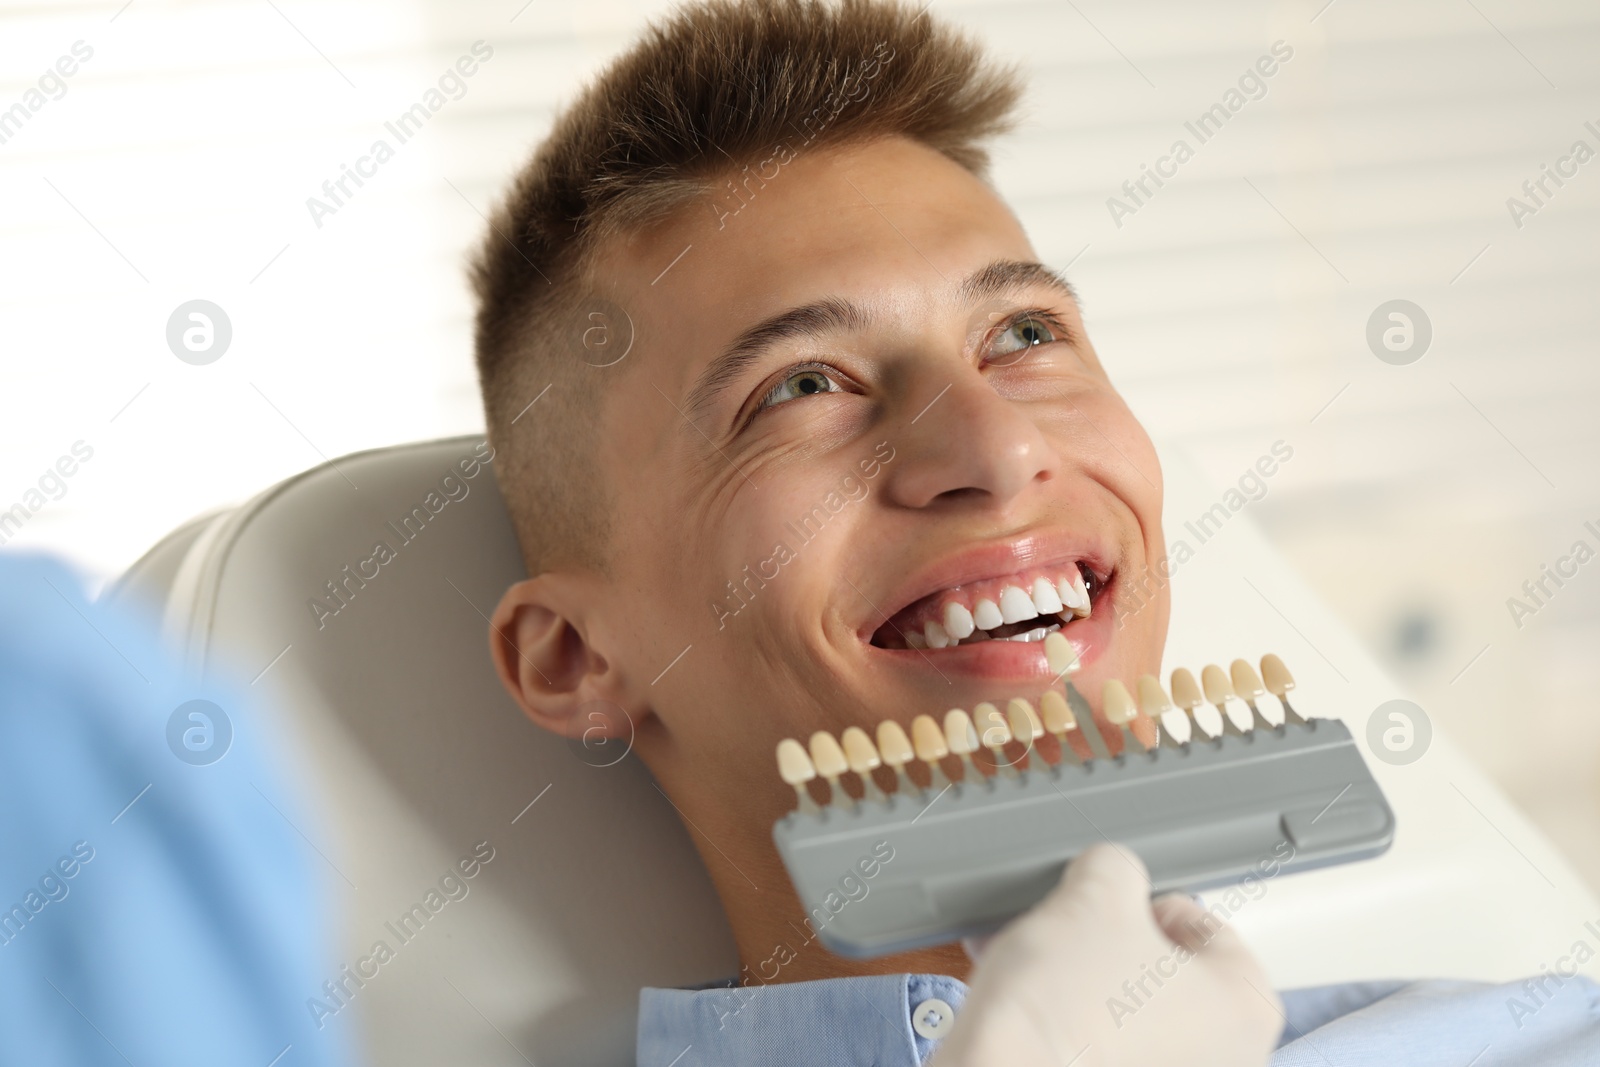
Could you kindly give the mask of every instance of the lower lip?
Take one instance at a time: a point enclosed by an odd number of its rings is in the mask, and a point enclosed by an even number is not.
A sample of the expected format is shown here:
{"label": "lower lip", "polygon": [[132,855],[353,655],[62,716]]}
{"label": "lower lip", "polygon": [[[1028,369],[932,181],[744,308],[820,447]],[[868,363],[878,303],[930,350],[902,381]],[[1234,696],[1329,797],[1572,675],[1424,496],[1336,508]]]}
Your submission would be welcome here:
{"label": "lower lip", "polygon": [[[872,650],[905,663],[934,667],[943,673],[990,681],[1030,681],[1055,678],[1056,673],[1047,664],[1043,640],[1027,642],[993,639],[941,649],[884,649],[874,646]],[[1110,644],[1113,629],[1115,581],[1096,598],[1094,615],[1065,625],[1060,631],[1075,648],[1082,668],[1091,667]]]}

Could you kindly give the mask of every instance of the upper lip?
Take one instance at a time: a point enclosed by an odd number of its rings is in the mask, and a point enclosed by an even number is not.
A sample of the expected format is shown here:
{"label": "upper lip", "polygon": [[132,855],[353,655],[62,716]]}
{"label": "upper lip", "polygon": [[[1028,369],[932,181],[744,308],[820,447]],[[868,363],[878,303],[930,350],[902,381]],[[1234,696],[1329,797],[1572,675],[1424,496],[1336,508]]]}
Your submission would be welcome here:
{"label": "upper lip", "polygon": [[1106,577],[1113,569],[1110,548],[1099,538],[1085,532],[1056,529],[1040,529],[972,546],[946,554],[911,572],[878,605],[879,613],[863,621],[856,633],[866,643],[883,623],[926,596],[964,584],[1007,577],[1027,569],[1081,561],[1097,575]]}

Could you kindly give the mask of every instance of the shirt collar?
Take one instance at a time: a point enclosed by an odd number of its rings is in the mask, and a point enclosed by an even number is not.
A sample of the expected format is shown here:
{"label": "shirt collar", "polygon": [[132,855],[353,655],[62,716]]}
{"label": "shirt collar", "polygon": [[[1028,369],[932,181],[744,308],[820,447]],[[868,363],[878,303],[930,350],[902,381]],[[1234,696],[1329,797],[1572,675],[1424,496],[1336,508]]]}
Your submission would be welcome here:
{"label": "shirt collar", "polygon": [[790,1067],[918,1067],[929,1058],[963,1004],[968,990],[962,980],[940,975],[897,974],[689,990],[647,987],[641,991],[637,1046],[637,1067],[717,1067],[782,1062]]}

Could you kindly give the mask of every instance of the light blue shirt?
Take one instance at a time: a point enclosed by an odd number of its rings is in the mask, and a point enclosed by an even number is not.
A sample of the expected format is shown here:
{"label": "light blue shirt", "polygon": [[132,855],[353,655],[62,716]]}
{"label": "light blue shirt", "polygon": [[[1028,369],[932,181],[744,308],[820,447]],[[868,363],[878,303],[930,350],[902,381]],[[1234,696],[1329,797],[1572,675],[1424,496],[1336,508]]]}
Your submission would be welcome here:
{"label": "light blue shirt", "polygon": [[[1600,1064],[1600,986],[1586,978],[1549,975],[1507,985],[1442,980],[1353,983],[1282,992],[1287,1021],[1271,1067],[1577,1067]],[[936,1031],[941,1021],[957,1026],[968,987],[952,977],[900,974],[703,990],[645,988],[641,993],[637,1049],[637,1067],[918,1067],[930,1058],[942,1037],[921,1037],[916,1024]]]}

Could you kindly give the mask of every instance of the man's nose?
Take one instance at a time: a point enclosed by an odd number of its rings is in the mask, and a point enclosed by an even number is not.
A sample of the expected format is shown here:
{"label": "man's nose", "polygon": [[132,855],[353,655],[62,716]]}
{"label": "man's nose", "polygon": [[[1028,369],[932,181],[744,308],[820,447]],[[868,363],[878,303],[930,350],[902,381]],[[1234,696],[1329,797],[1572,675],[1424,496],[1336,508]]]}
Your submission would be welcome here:
{"label": "man's nose", "polygon": [[929,398],[923,405],[907,403],[908,419],[890,440],[898,452],[887,488],[888,498],[899,506],[919,508],[966,502],[992,510],[1003,510],[1035,482],[1047,481],[1057,473],[1059,459],[1025,406],[999,395],[979,369],[966,368],[942,385],[931,375],[927,386],[916,390]]}

